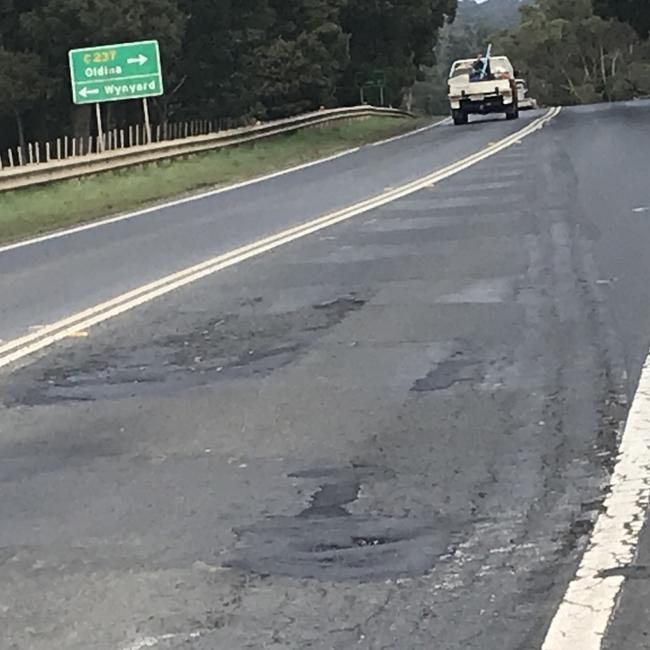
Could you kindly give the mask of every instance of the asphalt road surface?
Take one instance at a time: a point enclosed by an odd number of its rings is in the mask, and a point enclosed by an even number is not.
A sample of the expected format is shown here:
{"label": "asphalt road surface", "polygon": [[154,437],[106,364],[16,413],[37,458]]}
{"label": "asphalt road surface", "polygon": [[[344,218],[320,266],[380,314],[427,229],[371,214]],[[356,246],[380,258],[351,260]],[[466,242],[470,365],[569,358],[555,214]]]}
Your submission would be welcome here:
{"label": "asphalt road surface", "polygon": [[2,312],[0,339],[8,340],[24,331],[58,319],[173,272],[327,212],[344,207],[416,178],[474,152],[494,140],[498,140],[522,126],[500,120],[487,131],[476,127],[461,135],[448,128],[436,128],[411,137],[392,141],[378,147],[364,147],[353,154],[285,176],[280,176],[259,184],[150,212],[134,220],[129,219],[67,237],[50,240],[46,244],[0,252],[0,290]]}
{"label": "asphalt road surface", "polygon": [[[56,344],[0,372],[0,648],[10,650],[237,650],[241,649],[316,650],[540,650],[602,509],[621,429],[650,346],[650,103],[565,109],[548,126],[517,144],[431,187],[229,268]],[[523,127],[536,113],[517,123],[485,119],[460,129],[446,125],[274,179],[93,229],[0,253],[0,339],[7,340],[196,262],[427,174]],[[644,532],[634,565],[606,567],[628,578],[602,648],[624,650],[650,647],[650,531]]]}

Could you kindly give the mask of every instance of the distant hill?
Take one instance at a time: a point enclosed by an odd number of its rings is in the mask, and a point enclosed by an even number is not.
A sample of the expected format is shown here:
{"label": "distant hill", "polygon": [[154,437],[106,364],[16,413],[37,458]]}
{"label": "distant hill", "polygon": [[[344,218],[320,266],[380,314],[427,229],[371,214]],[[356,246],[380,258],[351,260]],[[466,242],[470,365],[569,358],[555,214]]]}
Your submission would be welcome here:
{"label": "distant hill", "polygon": [[482,3],[478,3],[473,0],[460,0],[458,4],[458,9],[456,22],[460,25],[470,24],[483,27],[490,30],[494,30],[511,25],[517,22],[519,17],[519,8],[524,4],[530,3],[533,0],[488,0]]}

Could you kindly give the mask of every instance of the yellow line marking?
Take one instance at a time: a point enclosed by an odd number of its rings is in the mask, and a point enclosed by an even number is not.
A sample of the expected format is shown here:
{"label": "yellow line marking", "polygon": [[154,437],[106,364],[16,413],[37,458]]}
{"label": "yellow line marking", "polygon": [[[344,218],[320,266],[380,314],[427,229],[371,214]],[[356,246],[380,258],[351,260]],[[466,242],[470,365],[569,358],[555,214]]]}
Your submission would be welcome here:
{"label": "yellow line marking", "polygon": [[522,139],[538,131],[556,117],[560,109],[554,108],[519,131],[467,157],[431,174],[346,208],[339,210],[236,249],[147,284],[20,337],[0,345],[0,368],[4,367],[73,335],[77,332],[85,332],[92,327],[187,285],[319,231],[414,193],[463,171],[511,146]]}

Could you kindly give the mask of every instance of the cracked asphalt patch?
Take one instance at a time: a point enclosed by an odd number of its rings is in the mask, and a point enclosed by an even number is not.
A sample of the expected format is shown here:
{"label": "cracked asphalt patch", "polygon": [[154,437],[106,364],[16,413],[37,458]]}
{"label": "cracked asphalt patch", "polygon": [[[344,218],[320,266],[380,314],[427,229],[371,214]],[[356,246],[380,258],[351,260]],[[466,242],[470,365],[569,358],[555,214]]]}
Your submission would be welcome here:
{"label": "cracked asphalt patch", "polygon": [[290,312],[266,313],[262,296],[241,302],[237,313],[226,313],[191,322],[192,330],[168,333],[163,323],[148,345],[132,347],[108,346],[99,350],[92,340],[85,345],[70,346],[68,354],[53,365],[48,357],[15,373],[11,385],[0,398],[6,406],[48,404],[64,401],[93,401],[99,399],[119,399],[135,394],[169,392],[193,386],[254,375],[264,376],[292,362],[316,339],[352,312],[362,308],[366,301],[355,295],[348,295]]}

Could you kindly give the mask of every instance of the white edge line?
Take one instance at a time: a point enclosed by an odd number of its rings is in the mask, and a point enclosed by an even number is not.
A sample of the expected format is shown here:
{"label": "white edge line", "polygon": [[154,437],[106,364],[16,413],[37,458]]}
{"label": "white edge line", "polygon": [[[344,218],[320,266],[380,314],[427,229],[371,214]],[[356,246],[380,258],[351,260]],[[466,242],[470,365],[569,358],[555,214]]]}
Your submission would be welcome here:
{"label": "white edge line", "polygon": [[122,647],[120,650],[142,650],[145,648],[151,648],[156,646],[163,642],[177,639],[190,640],[199,638],[202,634],[201,630],[189,634],[169,633],[155,637],[153,636],[145,637],[133,642],[127,646]]}
{"label": "white edge line", "polygon": [[[25,247],[113,224],[174,207],[247,187],[323,164],[357,153],[366,146],[357,146],[329,156],[230,185],[187,196],[182,198],[156,204],[149,207],[69,228],[9,244],[0,247],[0,254]],[[376,144],[381,144],[412,136],[445,123],[449,118],[436,123]]]}
{"label": "white edge line", "polygon": [[8,365],[66,338],[76,331],[85,330],[189,284],[227,268],[301,238],[414,193],[465,170],[505,149],[542,128],[559,113],[559,109],[552,109],[517,132],[488,147],[427,176],[362,202],[284,231],[172,274],[72,316],[44,327],[35,332],[10,341],[0,346],[0,368]]}
{"label": "white edge line", "polygon": [[57,231],[25,240],[6,245],[0,247],[0,253],[6,252],[55,239],[61,238],[81,232],[98,228],[162,210],[236,190],[256,184],[265,182],[279,177],[333,161],[342,157],[357,153],[362,147],[355,147],[327,157],[312,161],[233,184],[155,205],[149,207],[67,229]]}
{"label": "white edge line", "polygon": [[625,579],[617,570],[633,564],[637,556],[639,540],[645,524],[647,508],[650,504],[650,355],[646,360],[623,434],[617,460],[610,484],[610,491],[604,503],[604,509],[598,518],[589,544],[574,578],[571,582],[549,628],[542,650],[601,650],[605,636],[617,609]]}
{"label": "white edge line", "polygon": [[376,147],[414,136],[433,129],[450,123],[451,118],[446,117],[436,122],[412,131],[367,145],[370,147]]}

